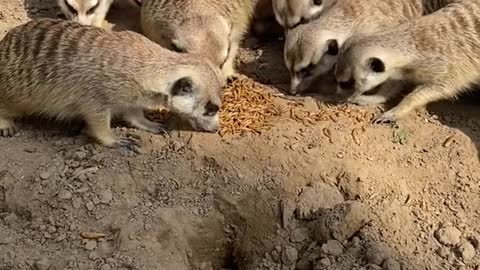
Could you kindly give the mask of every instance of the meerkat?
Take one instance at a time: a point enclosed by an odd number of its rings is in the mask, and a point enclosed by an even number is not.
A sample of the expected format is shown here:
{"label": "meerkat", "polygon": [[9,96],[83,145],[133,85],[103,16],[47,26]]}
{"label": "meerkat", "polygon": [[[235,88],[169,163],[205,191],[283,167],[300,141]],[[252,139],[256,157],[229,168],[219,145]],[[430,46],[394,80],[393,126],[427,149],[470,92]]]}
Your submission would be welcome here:
{"label": "meerkat", "polygon": [[360,0],[337,0],[330,7],[324,10],[319,18],[307,24],[302,24],[287,32],[284,48],[284,60],[291,77],[290,94],[299,94],[307,89],[315,78],[332,70],[337,60],[339,49],[348,38],[354,35],[365,35],[389,28],[423,15],[422,0],[396,0],[382,1]]}
{"label": "meerkat", "polygon": [[[372,35],[348,40],[340,51],[336,71],[339,91],[348,93],[350,101],[361,99],[361,103],[376,105],[384,102],[396,94],[398,89],[390,89],[382,86],[386,83],[407,82],[414,84],[413,90],[396,106],[377,117],[375,123],[395,122],[416,109],[432,102],[455,97],[459,94],[472,88],[480,79],[480,0],[466,1],[460,0],[432,13],[383,32]],[[377,95],[363,96],[363,94],[379,88],[383,89]]]}
{"label": "meerkat", "polygon": [[58,4],[60,8],[66,19],[75,21],[84,25],[91,25],[99,27],[102,27],[103,23],[108,12],[114,0],[58,0]]}
{"label": "meerkat", "polygon": [[141,11],[141,25],[143,33],[152,40],[167,48],[181,52],[197,54],[201,55],[220,68],[226,79],[236,75],[234,60],[237,54],[241,40],[249,29],[251,19],[253,15],[253,5],[252,0],[143,0]]}
{"label": "meerkat", "polygon": [[222,82],[220,74],[212,65],[200,58],[170,51],[149,40],[144,36],[130,31],[114,32],[91,26],[85,26],[72,21],[53,19],[38,19],[11,29],[0,42],[0,135],[11,136],[16,132],[15,119],[23,116],[34,115],[41,115],[60,120],[67,120],[79,118],[85,121],[88,134],[106,147],[117,147],[134,148],[138,146],[134,140],[123,138],[116,138],[110,127],[111,117],[120,116],[133,127],[155,133],[163,132],[163,126],[146,119],[143,113],[143,109],[155,106],[165,106],[191,123],[194,129],[213,132],[219,129],[219,117],[218,112],[221,105],[221,92]]}
{"label": "meerkat", "polygon": [[300,24],[305,23],[315,18],[326,8],[327,8],[336,2],[338,0],[272,0],[273,11],[276,19],[278,23],[286,29],[290,29],[295,27]]}

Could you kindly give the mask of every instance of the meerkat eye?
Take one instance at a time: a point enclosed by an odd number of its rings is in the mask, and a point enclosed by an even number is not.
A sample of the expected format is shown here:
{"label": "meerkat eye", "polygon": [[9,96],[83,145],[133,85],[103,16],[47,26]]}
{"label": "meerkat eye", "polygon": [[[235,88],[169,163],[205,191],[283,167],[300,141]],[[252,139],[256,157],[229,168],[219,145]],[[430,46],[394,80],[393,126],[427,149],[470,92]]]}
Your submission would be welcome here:
{"label": "meerkat eye", "polygon": [[64,2],[66,6],[70,13],[75,14],[73,15],[77,15],[78,13],[76,9],[71,5],[69,4],[68,0],[65,0]]}
{"label": "meerkat eye", "polygon": [[306,67],[302,68],[299,72],[301,75],[303,77],[312,75],[312,72],[315,67],[315,65],[311,63],[312,64],[310,64]]}
{"label": "meerkat eye", "polygon": [[174,96],[183,96],[191,94],[193,91],[193,83],[191,78],[189,77],[183,77],[174,82],[173,86],[171,88],[171,94]]}
{"label": "meerkat eye", "polygon": [[343,89],[349,89],[353,88],[355,84],[355,80],[353,78],[347,81],[345,81],[339,82],[339,86]]}
{"label": "meerkat eye", "polygon": [[331,55],[332,56],[337,56],[339,51],[338,43],[337,40],[331,39],[329,40],[327,40],[328,49],[327,50],[327,54]]}
{"label": "meerkat eye", "polygon": [[373,72],[377,73],[381,73],[385,71],[385,65],[383,61],[378,58],[374,57],[368,60],[368,66]]}
{"label": "meerkat eye", "polygon": [[204,115],[206,116],[210,116],[211,117],[216,115],[220,109],[218,105],[214,104],[213,103],[209,101],[206,106]]}
{"label": "meerkat eye", "polygon": [[98,7],[100,2],[101,1],[97,1],[97,3],[87,11],[87,15],[89,15],[93,14]]}
{"label": "meerkat eye", "polygon": [[322,5],[323,1],[324,0],[315,0],[312,2],[316,5]]}

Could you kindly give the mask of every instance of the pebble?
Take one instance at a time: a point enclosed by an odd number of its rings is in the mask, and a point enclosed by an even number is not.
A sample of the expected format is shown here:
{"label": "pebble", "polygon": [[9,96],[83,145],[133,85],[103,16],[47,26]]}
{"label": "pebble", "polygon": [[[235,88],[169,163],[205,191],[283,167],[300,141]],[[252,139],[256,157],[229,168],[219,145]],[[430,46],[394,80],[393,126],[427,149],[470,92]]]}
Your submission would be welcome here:
{"label": "pebble", "polygon": [[97,245],[97,241],[93,240],[87,240],[85,244],[85,249],[89,251],[92,251],[96,249]]}
{"label": "pebble", "polygon": [[459,253],[460,253],[463,260],[465,261],[469,261],[473,259],[475,257],[476,253],[474,246],[468,241],[463,241],[461,245],[458,248]]}
{"label": "pebble", "polygon": [[100,268],[100,270],[111,270],[111,266],[108,264],[103,264]]}
{"label": "pebble", "polygon": [[335,240],[328,240],[327,243],[323,244],[322,247],[322,251],[327,254],[329,255],[336,256],[343,254],[344,247],[343,246],[339,241]]}
{"label": "pebble", "polygon": [[307,229],[301,228],[297,228],[291,233],[290,240],[295,243],[300,243],[304,242],[307,238],[308,237],[308,233]]}
{"label": "pebble", "polygon": [[77,151],[74,155],[74,159],[78,161],[84,160],[85,159],[87,155],[85,151]]}
{"label": "pebble", "polygon": [[58,196],[60,200],[70,200],[72,198],[72,194],[71,192],[66,190],[62,190],[62,192],[61,190]]}
{"label": "pebble", "polygon": [[298,258],[298,252],[296,248],[289,246],[284,249],[282,255],[282,262],[287,265],[291,265],[295,264]]}
{"label": "pebble", "polygon": [[108,190],[104,190],[100,195],[100,199],[101,203],[105,204],[109,204],[112,200],[113,199],[113,195],[111,189],[106,189]]}
{"label": "pebble", "polygon": [[46,180],[50,178],[51,174],[47,171],[44,171],[40,173],[39,176],[41,180]]}
{"label": "pebble", "polygon": [[92,211],[94,209],[94,205],[92,201],[88,201],[86,204],[86,206],[87,210]]}
{"label": "pebble", "polygon": [[385,260],[383,264],[383,269],[386,270],[401,270],[401,266],[399,262],[397,260],[390,258],[389,258]]}
{"label": "pebble", "polygon": [[435,238],[443,245],[452,246],[457,244],[460,243],[461,232],[455,227],[453,226],[449,226],[438,229],[434,234]]}
{"label": "pebble", "polygon": [[47,258],[42,258],[42,259],[35,261],[34,265],[34,269],[37,270],[48,270],[51,264]]}
{"label": "pebble", "polygon": [[79,209],[81,207],[82,203],[82,199],[80,198],[75,198],[77,199],[73,200],[72,205],[74,209]]}

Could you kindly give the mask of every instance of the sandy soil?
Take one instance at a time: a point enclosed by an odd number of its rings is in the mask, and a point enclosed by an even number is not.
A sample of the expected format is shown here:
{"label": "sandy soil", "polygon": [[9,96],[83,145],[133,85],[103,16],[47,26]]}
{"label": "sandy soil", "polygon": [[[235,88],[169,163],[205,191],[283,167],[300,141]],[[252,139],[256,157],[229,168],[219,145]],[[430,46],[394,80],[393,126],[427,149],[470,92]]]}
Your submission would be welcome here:
{"label": "sandy soil", "polygon": [[[411,115],[394,126],[371,126],[361,117],[352,117],[334,106],[331,118],[311,125],[294,121],[287,115],[274,120],[274,128],[262,134],[223,138],[216,134],[176,131],[169,138],[122,127],[116,128],[115,133],[141,137],[144,145],[142,154],[138,155],[123,150],[107,149],[93,144],[69,125],[28,120],[20,123],[21,131],[16,137],[0,139],[0,269],[101,269],[390,269],[480,269],[480,168],[479,164],[480,122],[478,100],[468,98],[460,102],[435,104]],[[243,73],[276,89],[285,88],[289,79],[282,62],[282,41],[277,39],[264,42],[249,38],[239,58],[239,68]],[[12,27],[33,18],[56,15],[54,0],[0,0],[0,36]],[[126,27],[114,26],[114,30],[137,29],[135,8],[113,11],[110,20]],[[305,98],[300,104],[302,110],[317,112],[319,108],[314,98]],[[378,109],[350,107],[353,113],[359,115],[375,114]],[[287,111],[294,105],[279,96],[275,101]]]}

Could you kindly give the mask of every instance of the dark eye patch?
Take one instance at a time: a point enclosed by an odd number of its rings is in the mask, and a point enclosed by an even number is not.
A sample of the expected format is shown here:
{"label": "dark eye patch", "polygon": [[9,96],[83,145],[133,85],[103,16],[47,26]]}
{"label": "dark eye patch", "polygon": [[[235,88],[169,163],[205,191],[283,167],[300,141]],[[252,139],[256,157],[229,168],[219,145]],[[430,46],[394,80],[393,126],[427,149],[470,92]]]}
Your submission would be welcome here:
{"label": "dark eye patch", "polygon": [[205,107],[205,111],[204,115],[207,116],[212,117],[216,115],[220,109],[221,108],[217,105],[209,101]]}
{"label": "dark eye patch", "polygon": [[72,14],[77,15],[78,13],[76,9],[72,6],[69,4],[67,0],[64,1],[67,8]]}
{"label": "dark eye patch", "polygon": [[338,55],[339,51],[339,49],[338,42],[336,40],[332,39],[327,41],[328,46],[327,53],[328,54],[332,56],[334,56]]}
{"label": "dark eye patch", "polygon": [[312,64],[310,64],[306,67],[302,68],[299,72],[302,77],[311,76],[313,73],[314,67],[315,69],[315,65],[311,63]]}
{"label": "dark eye patch", "polygon": [[312,2],[316,5],[322,5],[323,1],[324,0],[315,0]]}
{"label": "dark eye patch", "polygon": [[339,86],[343,89],[351,89],[353,88],[355,84],[355,80],[353,78],[347,81],[345,81],[339,82]]}
{"label": "dark eye patch", "polygon": [[98,8],[100,1],[97,1],[97,3],[87,11],[88,16],[89,15],[93,14],[94,11]]}

